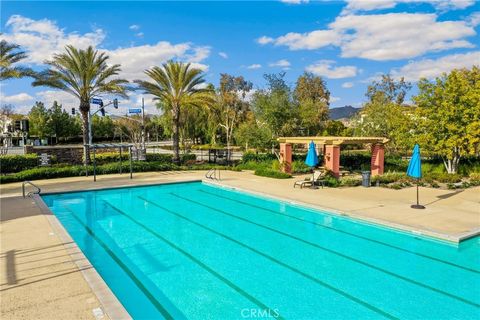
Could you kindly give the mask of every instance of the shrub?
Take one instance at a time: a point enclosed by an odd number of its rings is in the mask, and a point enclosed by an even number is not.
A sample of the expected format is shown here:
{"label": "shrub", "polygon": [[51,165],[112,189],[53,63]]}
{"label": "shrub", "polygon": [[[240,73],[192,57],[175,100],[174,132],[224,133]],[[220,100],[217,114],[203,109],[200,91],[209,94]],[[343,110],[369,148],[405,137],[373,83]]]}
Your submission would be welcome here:
{"label": "shrub", "polygon": [[196,159],[196,155],[192,153],[188,153],[184,154],[181,154],[180,157],[181,162],[184,163],[188,161],[195,161]]}
{"label": "shrub", "polygon": [[37,167],[39,164],[39,159],[38,155],[34,154],[29,154],[25,155],[6,155],[0,156],[0,173],[14,173],[33,168]]}
{"label": "shrub", "polygon": [[476,172],[472,172],[469,176],[469,182],[471,186],[480,186],[480,173]]}
{"label": "shrub", "polygon": [[408,181],[409,179],[405,173],[397,172],[391,172],[381,175],[375,176],[371,178],[372,183],[376,183],[383,184],[383,185],[401,181]]}
{"label": "shrub", "polygon": [[246,162],[243,162],[237,165],[236,167],[241,170],[248,170],[267,169],[271,169],[275,166],[275,162],[279,165],[278,161],[273,162],[271,161],[258,162],[254,161],[250,161]]}
{"label": "shrub", "polygon": [[[115,152],[110,152],[106,153],[101,153],[96,155],[96,163],[99,165],[110,163],[114,163],[119,161],[120,154]],[[168,154],[146,153],[146,160],[149,162],[156,162],[171,163],[174,155]],[[122,153],[122,161],[129,161],[129,153],[126,151]]]}
{"label": "shrub", "polygon": [[304,161],[301,161],[297,160],[292,162],[292,172],[295,173],[307,173],[311,172],[312,169],[307,165],[306,165]]}
{"label": "shrub", "polygon": [[256,170],[255,170],[254,174],[258,176],[268,177],[273,178],[280,179],[284,179],[291,178],[291,175],[287,173],[285,173],[271,169],[265,168],[260,168]]}
{"label": "shrub", "polygon": [[275,154],[267,153],[259,153],[249,152],[245,152],[243,155],[241,163],[254,162],[262,162],[266,161],[277,160],[277,158]]}
{"label": "shrub", "polygon": [[359,186],[362,184],[362,180],[357,178],[342,178],[340,181],[340,186],[350,187]]}
{"label": "shrub", "polygon": [[437,181],[443,183],[456,183],[461,181],[462,180],[462,176],[458,174],[438,173],[432,172],[434,173],[429,173],[425,174],[424,179],[424,180],[428,182],[434,180],[432,181]]}

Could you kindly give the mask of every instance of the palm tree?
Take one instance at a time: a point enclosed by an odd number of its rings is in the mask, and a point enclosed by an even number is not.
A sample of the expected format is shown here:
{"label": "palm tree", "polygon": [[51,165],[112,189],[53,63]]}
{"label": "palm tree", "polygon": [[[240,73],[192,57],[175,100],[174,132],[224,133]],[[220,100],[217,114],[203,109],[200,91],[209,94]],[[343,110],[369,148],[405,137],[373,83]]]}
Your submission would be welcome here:
{"label": "palm tree", "polygon": [[212,89],[199,86],[205,82],[202,69],[192,68],[190,63],[186,63],[169,61],[160,67],[156,66],[144,72],[152,81],[135,80],[135,81],[145,93],[153,95],[155,100],[159,101],[165,110],[169,110],[172,114],[173,134],[173,146],[174,156],[173,160],[176,164],[180,161],[179,150],[179,138],[180,116],[182,109],[189,106],[200,107],[204,107],[212,104],[214,100],[212,94]]}
{"label": "palm tree", "polygon": [[21,50],[19,45],[9,43],[4,40],[0,40],[0,79],[1,81],[13,78],[20,78],[28,76],[33,76],[34,72],[29,68],[14,66],[14,64],[26,58],[27,56],[25,52]]}
{"label": "palm tree", "polygon": [[[123,97],[127,98],[125,84],[129,81],[112,77],[117,75],[121,70],[119,64],[111,65],[107,65],[108,55],[101,53],[89,46],[86,50],[78,49],[70,45],[65,48],[66,52],[59,54],[55,54],[52,60],[44,62],[51,68],[38,74],[33,84],[35,86],[46,86],[65,91],[73,95],[79,99],[79,107],[83,120],[83,141],[85,146],[89,141],[89,120],[90,102],[91,98],[107,93],[117,94]],[[87,148],[85,148],[85,164],[89,164],[90,158],[89,153]]]}

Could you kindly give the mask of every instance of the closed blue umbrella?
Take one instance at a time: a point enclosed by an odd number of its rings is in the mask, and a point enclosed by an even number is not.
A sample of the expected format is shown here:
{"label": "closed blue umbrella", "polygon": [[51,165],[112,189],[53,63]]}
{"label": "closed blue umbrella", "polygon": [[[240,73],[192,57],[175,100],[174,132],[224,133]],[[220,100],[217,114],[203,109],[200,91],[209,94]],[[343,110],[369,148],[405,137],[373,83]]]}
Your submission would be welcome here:
{"label": "closed blue umbrella", "polygon": [[[319,161],[315,147],[315,145],[313,141],[311,141],[309,145],[309,147],[307,155],[305,162],[307,165],[313,168],[314,167],[319,163]],[[312,176],[312,181],[311,188],[315,189],[316,188],[314,178],[314,173]]]}
{"label": "closed blue umbrella", "polygon": [[319,162],[314,142],[312,142],[314,141],[310,142],[308,151],[305,163],[306,164],[311,167],[315,167]]}
{"label": "closed blue umbrella", "polygon": [[416,179],[417,179],[417,202],[416,204],[411,206],[412,208],[419,209],[425,209],[425,207],[424,206],[419,204],[419,180],[422,176],[421,165],[421,161],[420,148],[418,144],[415,144],[413,151],[413,153],[408,166],[407,171],[407,175]]}

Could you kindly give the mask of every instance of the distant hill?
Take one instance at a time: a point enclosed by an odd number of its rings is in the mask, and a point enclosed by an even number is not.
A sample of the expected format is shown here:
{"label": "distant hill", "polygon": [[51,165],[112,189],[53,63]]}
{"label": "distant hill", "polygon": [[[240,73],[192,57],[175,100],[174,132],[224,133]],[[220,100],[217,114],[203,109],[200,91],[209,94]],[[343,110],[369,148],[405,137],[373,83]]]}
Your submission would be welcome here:
{"label": "distant hill", "polygon": [[335,120],[341,119],[350,118],[360,111],[360,108],[355,108],[349,105],[347,105],[347,106],[329,109],[330,119]]}

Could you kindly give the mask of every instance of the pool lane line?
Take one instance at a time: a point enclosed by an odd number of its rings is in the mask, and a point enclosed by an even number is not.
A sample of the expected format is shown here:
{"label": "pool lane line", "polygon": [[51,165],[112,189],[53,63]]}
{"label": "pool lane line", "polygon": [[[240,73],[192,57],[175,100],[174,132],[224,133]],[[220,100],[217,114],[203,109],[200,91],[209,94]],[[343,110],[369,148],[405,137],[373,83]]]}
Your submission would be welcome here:
{"label": "pool lane line", "polygon": [[188,218],[176,212],[162,206],[152,201],[147,199],[142,196],[136,196],[145,202],[149,203],[167,212],[209,231],[235,243],[255,253],[264,257],[269,260],[274,262],[300,275],[345,297],[369,309],[390,319],[400,319],[352,295],[342,290],[320,280],[279,260],[252,247],[241,242],[227,235],[217,231],[209,227]]}
{"label": "pool lane line", "polygon": [[[157,232],[141,222],[133,218],[122,210],[109,202],[105,200],[102,200],[107,204],[116,211],[152,234],[176,250],[180,252],[224,283],[251,302],[262,308],[264,310],[273,310],[251,295],[220,274],[205,264],[183,249],[172,242],[165,238]],[[285,319],[279,315],[275,319]],[[136,197],[141,198],[141,195]]]}
{"label": "pool lane line", "polygon": [[173,320],[175,319],[163,306],[149,291],[130,269],[126,266],[116,254],[99,238],[95,234],[91,228],[84,224],[76,215],[67,205],[62,205],[75,219],[82,227],[84,227],[88,234],[95,239],[95,240],[120,267],[132,280],[137,286],[146,296],[155,307],[166,319]]}
{"label": "pool lane line", "polygon": [[382,268],[374,265],[338,252],[321,246],[317,244],[304,239],[262,224],[257,223],[248,219],[235,215],[214,207],[203,204],[197,201],[180,196],[174,193],[169,193],[178,198],[185,200],[221,213],[268,230],[304,243],[312,246],[316,248],[330,253],[355,262],[402,280],[444,295],[467,304],[480,308],[480,304],[439,289],[412,279],[403,276]]}
{"label": "pool lane line", "polygon": [[247,202],[235,199],[230,198],[226,196],[220,195],[203,190],[197,188],[197,191],[232,201],[240,203],[245,205],[263,210],[284,217],[284,216],[314,225],[348,235],[361,239],[372,242],[405,252],[438,262],[462,269],[471,272],[475,273],[480,274],[480,271],[467,267],[460,265],[427,255],[410,250],[397,246],[393,245],[377,240],[366,237],[352,233],[347,231],[341,230],[318,223],[305,219],[300,218],[292,215],[282,213],[257,205],[251,204]]}

